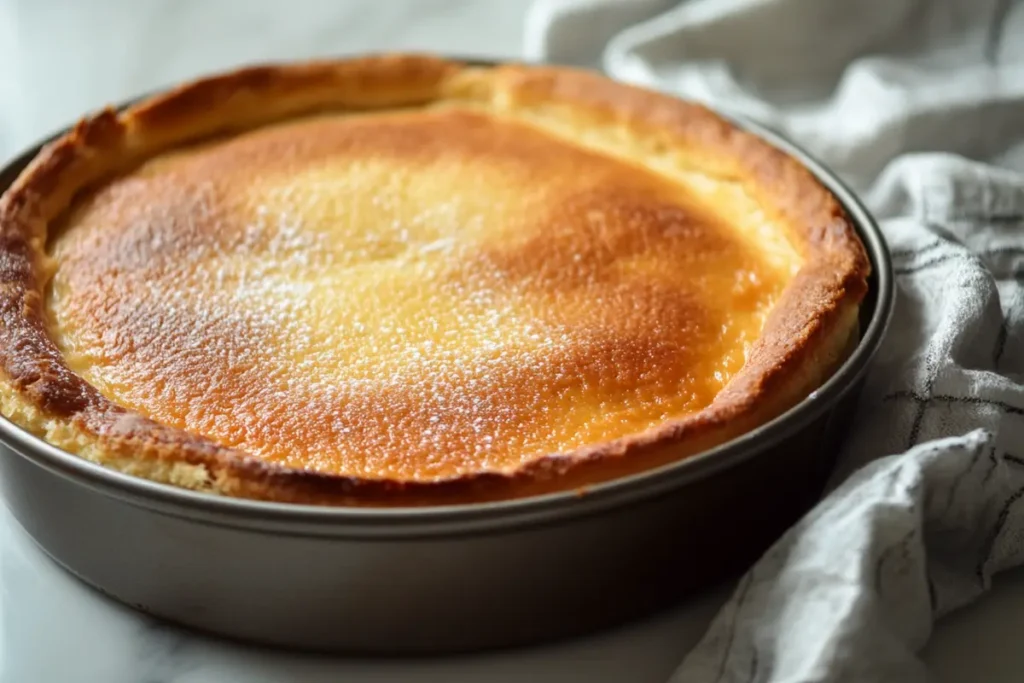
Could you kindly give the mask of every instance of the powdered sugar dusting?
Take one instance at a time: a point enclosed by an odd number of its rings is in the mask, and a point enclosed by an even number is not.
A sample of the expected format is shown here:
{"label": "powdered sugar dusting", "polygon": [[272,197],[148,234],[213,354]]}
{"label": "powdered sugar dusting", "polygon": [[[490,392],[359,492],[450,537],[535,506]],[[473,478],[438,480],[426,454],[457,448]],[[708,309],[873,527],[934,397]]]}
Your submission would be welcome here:
{"label": "powdered sugar dusting", "polygon": [[[562,451],[636,431],[704,406],[743,363],[743,354],[783,284],[740,243],[720,234],[699,210],[653,176],[514,125],[449,111],[409,123],[327,118],[266,129],[193,154],[176,157],[105,188],[83,209],[57,249],[62,262],[54,286],[54,317],[79,372],[115,401],[154,419],[291,466],[360,475],[428,479],[483,469],[503,470],[545,453]],[[300,130],[317,145],[288,142]]]}

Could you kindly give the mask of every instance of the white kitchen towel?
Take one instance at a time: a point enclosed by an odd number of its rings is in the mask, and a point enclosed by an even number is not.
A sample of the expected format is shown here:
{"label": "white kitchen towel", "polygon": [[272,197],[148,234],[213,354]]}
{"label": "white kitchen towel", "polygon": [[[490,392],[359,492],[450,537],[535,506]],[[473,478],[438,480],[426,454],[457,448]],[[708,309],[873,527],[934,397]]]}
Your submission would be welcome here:
{"label": "white kitchen towel", "polygon": [[930,680],[916,654],[928,640],[935,619],[982,596],[997,571],[1024,563],[1024,70],[1024,3],[992,0],[538,0],[527,17],[526,58],[603,68],[617,78],[662,89],[750,116],[786,134],[832,167],[859,191],[881,223],[894,257],[899,296],[891,329],[872,369],[828,497],[769,551],[743,579],[698,646],[686,656],[673,680],[680,683],[908,682]]}

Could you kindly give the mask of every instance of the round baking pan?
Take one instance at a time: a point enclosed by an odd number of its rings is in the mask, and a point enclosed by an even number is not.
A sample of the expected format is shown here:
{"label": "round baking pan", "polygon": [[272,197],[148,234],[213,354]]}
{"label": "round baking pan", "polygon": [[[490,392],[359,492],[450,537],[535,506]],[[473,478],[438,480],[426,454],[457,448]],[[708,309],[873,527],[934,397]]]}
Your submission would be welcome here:
{"label": "round baking pan", "polygon": [[[59,450],[0,418],[0,489],[15,518],[51,557],[85,582],[117,600],[171,622],[238,639],[308,650],[386,654],[446,653],[523,644],[580,634],[672,605],[679,598],[746,567],[815,502],[830,471],[868,365],[883,336],[892,309],[894,290],[891,262],[880,231],[864,207],[836,177],[801,150],[768,129],[731,119],[803,162],[843,204],[856,226],[873,263],[869,292],[861,308],[861,341],[843,365],[821,388],[779,418],[727,444],[670,465],[592,487],[586,495],[569,492],[503,502],[445,507],[389,509],[324,508],[224,498],[179,489],[120,474]],[[0,193],[7,188],[39,149],[37,145],[0,170]]]}

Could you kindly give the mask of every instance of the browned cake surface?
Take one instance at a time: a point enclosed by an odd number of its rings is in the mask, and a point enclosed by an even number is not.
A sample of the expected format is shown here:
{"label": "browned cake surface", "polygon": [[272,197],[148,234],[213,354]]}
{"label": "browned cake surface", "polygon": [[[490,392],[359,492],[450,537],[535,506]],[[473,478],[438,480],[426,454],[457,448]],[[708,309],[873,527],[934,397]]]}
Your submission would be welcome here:
{"label": "browned cake surface", "polygon": [[[46,154],[1,203],[0,277],[16,283],[19,236],[38,251],[21,281],[29,308],[6,305],[4,335],[32,339],[1,354],[3,414],[71,451],[140,476],[228,494],[314,502],[395,504],[505,497],[579,485],[682,457],[768,420],[822,381],[851,337],[867,270],[862,248],[834,200],[796,163],[699,108],[577,72],[513,67],[506,70],[468,69],[423,58],[381,58],[319,66],[352,79],[352,100],[384,98],[399,109],[323,103],[311,96],[310,67],[280,67],[268,84],[242,73],[189,87],[113,120],[100,118],[65,139],[65,150],[102,149],[110,165],[91,173],[46,168]],[[231,118],[231,89],[269,97],[281,82],[313,102],[255,125]],[[58,197],[41,227],[26,220],[26,193],[47,188]],[[597,103],[570,97],[591,84]],[[226,123],[244,130],[209,138]],[[69,202],[73,182],[89,188]]]}

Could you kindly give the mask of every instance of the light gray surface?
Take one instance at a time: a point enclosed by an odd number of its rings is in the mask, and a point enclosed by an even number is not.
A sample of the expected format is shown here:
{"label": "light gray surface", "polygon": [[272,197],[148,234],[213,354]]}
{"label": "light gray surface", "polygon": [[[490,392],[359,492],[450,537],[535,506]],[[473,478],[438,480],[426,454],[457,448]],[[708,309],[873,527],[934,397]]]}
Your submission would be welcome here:
{"label": "light gray surface", "polygon": [[[85,109],[210,69],[251,60],[345,53],[374,49],[416,48],[510,57],[519,53],[524,2],[503,0],[395,2],[391,1],[267,0],[0,0],[0,149],[4,154],[63,124]],[[126,683],[147,680],[187,683],[365,680],[480,681],[663,681],[702,632],[721,598],[713,594],[663,617],[591,639],[532,650],[430,662],[374,662],[303,657],[221,643],[167,629],[112,604],[81,586],[50,563],[3,511],[0,522],[0,682],[73,681],[84,683]],[[1024,666],[1024,651],[1015,643],[1024,621],[1024,574],[1017,572],[1002,577],[987,600],[940,623],[925,655],[939,681],[1017,681]]]}

